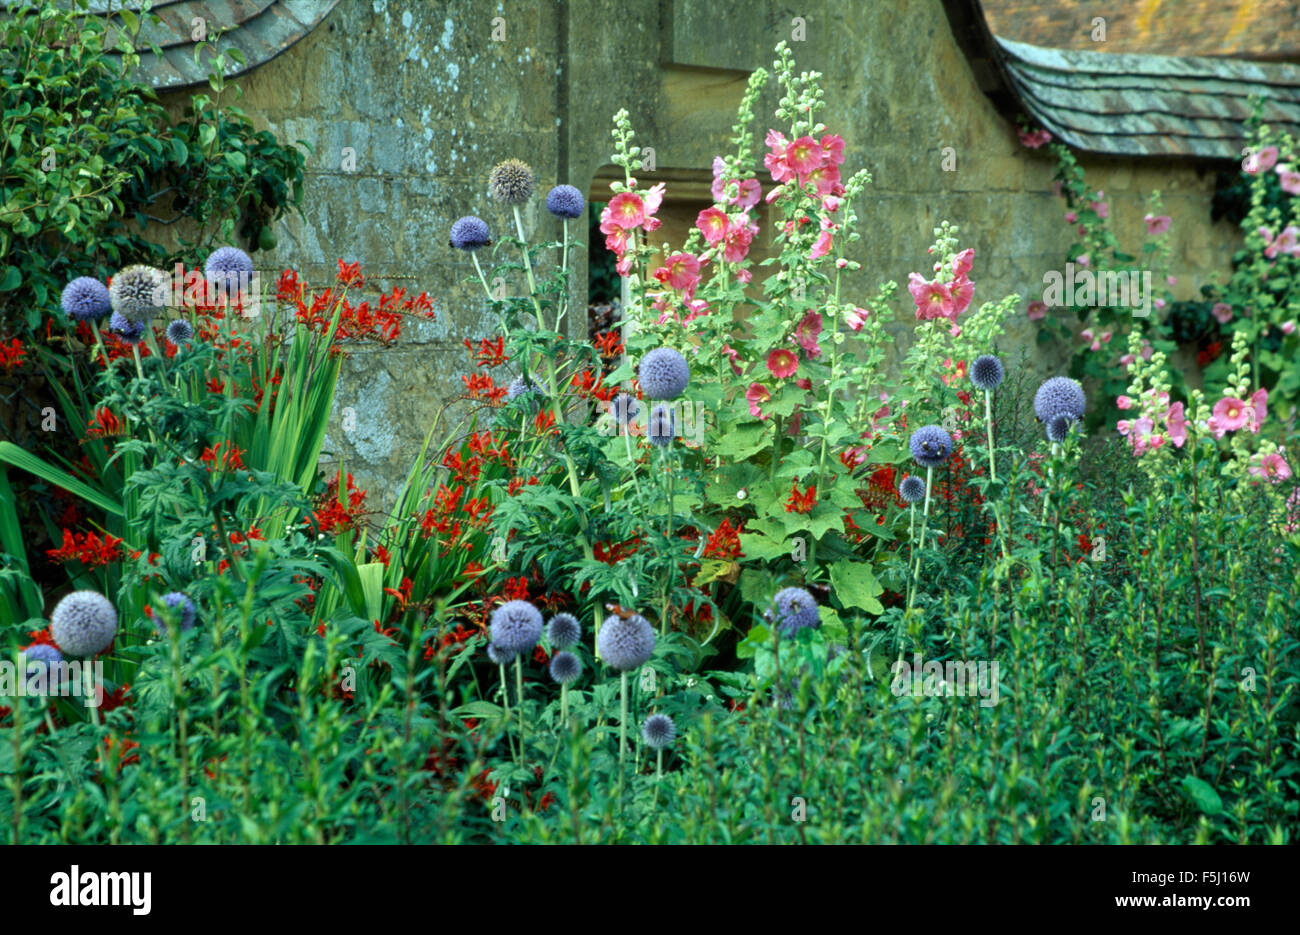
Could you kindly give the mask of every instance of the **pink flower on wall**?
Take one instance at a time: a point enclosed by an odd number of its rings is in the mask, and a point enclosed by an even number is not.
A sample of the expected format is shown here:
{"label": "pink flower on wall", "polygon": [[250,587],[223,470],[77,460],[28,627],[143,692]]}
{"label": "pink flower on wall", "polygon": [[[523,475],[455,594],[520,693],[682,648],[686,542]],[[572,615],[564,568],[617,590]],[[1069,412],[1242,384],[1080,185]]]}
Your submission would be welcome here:
{"label": "pink flower on wall", "polygon": [[1186,440],[1186,420],[1183,402],[1178,402],[1169,408],[1165,416],[1165,421],[1169,431],[1169,437],[1176,447],[1182,448]]}
{"label": "pink flower on wall", "polygon": [[706,241],[710,246],[714,246],[722,240],[726,234],[729,226],[727,215],[722,210],[715,206],[699,212],[696,223],[697,228],[702,232]]}
{"label": "pink flower on wall", "polygon": [[738,263],[746,258],[754,237],[758,232],[758,226],[746,214],[739,214],[731,218],[723,240],[724,244],[723,257],[727,262]]}
{"label": "pink flower on wall", "polygon": [[766,362],[767,367],[774,376],[783,379],[794,375],[798,367],[798,357],[791,351],[784,348],[777,348],[769,352]]}
{"label": "pink flower on wall", "polygon": [[796,328],[794,338],[796,342],[804,351],[809,358],[815,358],[820,356],[822,352],[819,343],[819,337],[822,330],[822,317],[820,313],[813,311],[809,311],[800,322]]}
{"label": "pink flower on wall", "polygon": [[1212,410],[1216,437],[1220,437],[1228,431],[1236,431],[1246,426],[1253,414],[1251,409],[1244,401],[1231,397],[1225,397],[1215,404]]}
{"label": "pink flower on wall", "polygon": [[1045,316],[1047,307],[1043,301],[1036,300],[1030,302],[1026,311],[1027,318],[1032,321],[1035,320],[1042,320]]}
{"label": "pink flower on wall", "polygon": [[1271,168],[1276,164],[1279,154],[1276,146],[1268,146],[1256,153],[1250,153],[1243,161],[1243,170],[1250,174],[1256,174]]}
{"label": "pink flower on wall", "polygon": [[761,404],[771,400],[771,392],[760,383],[753,382],[746,392],[745,397],[748,403],[751,415],[756,418],[765,419],[766,415],[761,410]]}
{"label": "pink flower on wall", "polygon": [[1292,476],[1292,471],[1281,453],[1273,453],[1259,456],[1248,470],[1251,475],[1268,479],[1273,483],[1277,483]]}
{"label": "pink flower on wall", "polygon": [[1211,313],[1216,320],[1221,324],[1226,324],[1233,318],[1234,313],[1231,305],[1221,302],[1216,304],[1211,308]]}
{"label": "pink flower on wall", "polygon": [[1162,234],[1169,230],[1173,221],[1170,216],[1155,216],[1149,213],[1144,218],[1148,234],[1153,236]]}
{"label": "pink flower on wall", "polygon": [[1290,166],[1286,164],[1278,164],[1275,169],[1278,176],[1281,188],[1289,194],[1294,195],[1300,194],[1300,172],[1293,171]]}
{"label": "pink flower on wall", "polygon": [[911,273],[909,279],[909,291],[914,299],[917,320],[926,320],[944,317],[955,318],[955,305],[953,297],[948,287],[937,281],[926,281],[917,273]]}
{"label": "pink flower on wall", "polygon": [[1033,149],[1037,149],[1051,141],[1053,137],[1050,132],[1040,128],[1033,131],[1019,130],[1018,135],[1021,143],[1028,148]]}

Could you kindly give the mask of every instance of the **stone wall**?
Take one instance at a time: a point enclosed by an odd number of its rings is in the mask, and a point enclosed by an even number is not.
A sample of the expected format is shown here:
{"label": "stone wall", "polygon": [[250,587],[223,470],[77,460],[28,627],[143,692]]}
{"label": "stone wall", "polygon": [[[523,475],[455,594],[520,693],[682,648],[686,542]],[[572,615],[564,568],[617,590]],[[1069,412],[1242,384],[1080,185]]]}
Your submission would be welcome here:
{"label": "stone wall", "polygon": [[[345,0],[315,31],[277,58],[240,79],[245,110],[283,139],[310,142],[304,218],[281,225],[277,250],[255,256],[270,273],[291,265],[321,284],[332,278],[338,258],[362,262],[375,285],[430,292],[438,320],[413,324],[397,348],[358,350],[345,364],[328,446],[379,502],[390,502],[436,416],[444,429],[465,409],[453,400],[468,360],[462,341],[492,334],[493,324],[467,258],[447,246],[448,225],[461,214],[478,213],[499,231],[508,217],[486,198],[486,176],[496,162],[514,155],[534,166],[541,190],[565,181],[603,200],[608,186],[595,177],[609,163],[611,115],[627,106],[643,146],[654,146],[658,171],[643,179],[670,178],[662,239],[679,242],[706,192],[711,158],[725,148],[750,69],[771,64],[773,46],[796,28],[790,8],[770,1],[654,0],[497,3]],[[827,124],[846,138],[846,171],[867,167],[875,179],[859,209],[866,231],[857,257],[865,266],[848,293],[866,296],[884,279],[905,284],[909,272],[928,270],[926,250],[938,221],[949,218],[976,252],[976,302],[1016,292],[1028,299],[1041,295],[1043,271],[1061,268],[1072,231],[1063,221],[1064,203],[1051,193],[1052,159],[1020,146],[1013,126],[980,91],[938,0],[869,5],[809,0],[799,5],[805,37],[791,43],[799,68],[824,73]],[[1177,296],[1192,297],[1209,269],[1225,270],[1238,234],[1229,225],[1207,223],[1214,174],[1203,167],[1084,158],[1090,180],[1108,195],[1117,232],[1125,244],[1140,244],[1146,193],[1158,187],[1173,218]],[[536,199],[524,216],[529,235],[555,236],[559,227]],[[769,86],[759,110],[761,138],[779,94]],[[1044,371],[1064,360],[1065,348],[1034,351]],[[585,248],[575,256],[580,308],[585,298]],[[1033,326],[1021,317],[1011,338],[1033,347]],[[342,408],[356,408],[355,429],[343,429]],[[957,169],[945,172],[943,147],[953,147]],[[343,170],[344,147],[355,150],[356,170]],[[902,290],[898,309],[911,306]]]}

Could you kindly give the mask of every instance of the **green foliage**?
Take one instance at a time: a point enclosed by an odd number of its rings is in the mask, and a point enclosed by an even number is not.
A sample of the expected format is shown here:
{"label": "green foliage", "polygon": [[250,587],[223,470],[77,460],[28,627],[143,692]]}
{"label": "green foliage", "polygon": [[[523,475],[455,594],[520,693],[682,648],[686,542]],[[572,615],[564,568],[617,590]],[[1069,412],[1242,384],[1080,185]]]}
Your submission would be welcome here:
{"label": "green foliage", "polygon": [[[86,0],[78,0],[78,8],[26,4],[9,9],[1,26],[5,39],[0,58],[0,95],[6,103],[0,117],[0,258],[0,330],[37,330],[38,323],[56,303],[64,284],[82,274],[102,279],[134,261],[168,268],[175,262],[191,262],[217,238],[230,243],[238,233],[254,245],[270,246],[262,231],[301,201],[304,157],[298,149],[281,145],[268,131],[256,131],[249,116],[221,99],[225,86],[220,74],[228,58],[239,61],[239,51],[218,52],[212,41],[195,47],[216,70],[210,82],[217,97],[195,95],[175,125],[154,92],[130,78],[140,58],[135,49],[141,23],[129,10],[107,17],[86,14]],[[145,238],[144,224],[154,221],[169,225],[184,219],[191,227],[178,233],[178,249],[170,251]]]}

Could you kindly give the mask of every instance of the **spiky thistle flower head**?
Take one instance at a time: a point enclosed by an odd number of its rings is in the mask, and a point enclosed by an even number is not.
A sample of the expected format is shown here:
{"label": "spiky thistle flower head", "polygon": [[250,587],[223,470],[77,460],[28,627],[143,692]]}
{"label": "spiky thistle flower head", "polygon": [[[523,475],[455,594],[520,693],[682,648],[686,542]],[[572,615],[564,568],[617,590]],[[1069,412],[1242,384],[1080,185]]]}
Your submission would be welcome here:
{"label": "spiky thistle flower head", "polygon": [[909,503],[917,503],[924,499],[926,491],[925,481],[917,475],[906,475],[900,483],[899,488],[899,493],[903,500]]}
{"label": "spiky thistle flower head", "polygon": [[661,447],[669,445],[676,435],[675,415],[671,407],[661,402],[652,408],[647,429],[647,438],[651,443]]}
{"label": "spiky thistle flower head", "polygon": [[938,425],[928,425],[917,429],[909,438],[909,447],[914,460],[923,467],[935,467],[941,465],[951,454],[953,447],[952,439],[948,432]]}
{"label": "spiky thistle flower head", "polygon": [[639,403],[635,397],[626,393],[619,393],[611,402],[609,407],[611,415],[620,426],[625,426],[630,422],[635,419],[640,409]]}
{"label": "spiky thistle flower head", "polygon": [[55,666],[63,661],[62,653],[54,646],[42,643],[29,646],[22,651],[25,660],[26,670],[28,674],[43,668],[48,670],[51,666]]}
{"label": "spiky thistle flower head", "polygon": [[820,618],[816,601],[806,589],[795,587],[789,587],[777,592],[773,599],[775,614],[775,624],[784,636],[792,637],[802,628],[816,628],[820,626]]}
{"label": "spiky thistle flower head", "polygon": [[514,656],[503,651],[494,643],[488,643],[486,649],[486,653],[491,662],[497,665],[503,665],[509,662]]}
{"label": "spiky thistle flower head", "polygon": [[1003,364],[998,357],[991,355],[981,355],[975,359],[971,367],[970,374],[971,381],[977,388],[986,392],[990,392],[995,389],[1003,382],[1005,375]]}
{"label": "spiky thistle flower head", "polygon": [[581,636],[581,626],[577,618],[568,613],[559,613],[552,617],[547,626],[547,638],[552,647],[556,649],[564,649],[577,643]]}
{"label": "spiky thistle flower head", "polygon": [[646,744],[653,749],[661,750],[671,745],[676,737],[676,725],[670,716],[660,713],[649,715],[643,725],[642,736]]}
{"label": "spiky thistle flower head", "polygon": [[494,199],[508,206],[524,205],[532,196],[535,189],[535,177],[531,167],[519,159],[511,158],[500,163],[492,170],[489,181],[489,192]]}
{"label": "spiky thistle flower head", "polygon": [[649,352],[642,358],[638,371],[638,376],[642,389],[648,398],[658,400],[672,399],[681,394],[689,383],[690,375],[689,365],[680,352],[670,347],[660,347]]}
{"label": "spiky thistle flower head", "polygon": [[453,248],[466,251],[473,251],[490,245],[491,241],[489,229],[487,223],[477,216],[464,216],[455,221],[450,228],[449,243]]}
{"label": "spiky thistle flower head", "polygon": [[546,199],[547,210],[554,216],[567,219],[575,219],[581,216],[585,207],[585,201],[579,190],[573,186],[565,184],[554,186],[548,193]]}
{"label": "spiky thistle flower head", "polygon": [[582,665],[578,657],[569,651],[562,651],[555,654],[551,659],[548,671],[552,679],[557,683],[563,685],[571,684],[581,675]]}
{"label": "spiky thistle flower head", "polygon": [[652,627],[644,617],[634,614],[625,617],[615,614],[606,618],[597,636],[597,644],[600,657],[616,669],[626,672],[635,669],[652,657],[655,644],[655,635]]}
{"label": "spiky thistle flower head", "polygon": [[97,321],[108,315],[113,310],[108,288],[100,281],[92,277],[84,276],[73,280],[65,286],[61,298],[62,308],[69,317],[78,321]]}
{"label": "spiky thistle flower head", "polygon": [[1055,415],[1066,414],[1076,419],[1082,419],[1086,406],[1086,399],[1081,383],[1068,377],[1058,376],[1050,378],[1040,385],[1035,395],[1034,404],[1035,415],[1041,422],[1046,423]]}
{"label": "spiky thistle flower head", "polygon": [[243,250],[230,246],[223,246],[216,249],[208,258],[204,268],[205,276],[212,288],[224,290],[226,296],[233,296],[250,284],[254,269],[251,258]]}
{"label": "spiky thistle flower head", "polygon": [[1048,419],[1045,428],[1046,437],[1053,443],[1059,443],[1064,441],[1075,421],[1071,414],[1062,412],[1055,415]]}
{"label": "spiky thistle flower head", "polygon": [[142,343],[146,327],[144,321],[131,321],[122,316],[119,312],[114,311],[111,316],[109,326],[110,330],[119,336],[124,343],[131,344],[137,344]]}
{"label": "spiky thistle flower head", "polygon": [[166,307],[170,292],[167,274],[161,270],[144,265],[134,265],[123,269],[114,276],[109,291],[110,303],[113,311],[129,322],[142,323],[153,317]]}
{"label": "spiky thistle flower head", "polygon": [[508,385],[506,395],[507,400],[513,400],[518,397],[525,394],[545,395],[545,387],[530,378],[526,380],[523,375],[519,375]]}
{"label": "spiky thistle flower head", "polygon": [[165,606],[174,611],[178,611],[180,628],[183,632],[194,628],[196,615],[194,602],[182,592],[171,592],[164,595],[161,599]]}
{"label": "spiky thistle flower head", "polygon": [[174,345],[179,346],[186,344],[194,338],[194,330],[191,324],[185,319],[175,319],[168,324],[165,332],[168,341]]}
{"label": "spiky thistle flower head", "polygon": [[61,650],[73,656],[88,657],[103,651],[112,643],[118,624],[117,613],[108,599],[96,591],[83,590],[73,592],[64,597],[55,608],[51,616],[50,632]]}
{"label": "spiky thistle flower head", "polygon": [[490,622],[491,639],[500,651],[514,655],[525,653],[535,647],[539,640],[543,629],[542,615],[532,603],[521,600],[512,600],[503,604],[493,612]]}

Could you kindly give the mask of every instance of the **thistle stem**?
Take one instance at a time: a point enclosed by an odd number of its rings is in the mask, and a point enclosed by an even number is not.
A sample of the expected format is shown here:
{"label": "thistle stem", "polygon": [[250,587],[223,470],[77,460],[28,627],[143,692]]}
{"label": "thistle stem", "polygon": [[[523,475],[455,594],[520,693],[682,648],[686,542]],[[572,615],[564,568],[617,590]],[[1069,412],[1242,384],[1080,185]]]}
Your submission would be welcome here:
{"label": "thistle stem", "polygon": [[627,746],[626,741],[627,732],[628,700],[629,689],[627,671],[622,671],[621,676],[620,731],[619,764],[621,778],[626,755]]}
{"label": "thistle stem", "polygon": [[522,766],[525,756],[525,748],[526,734],[523,699],[522,666],[522,654],[515,656],[516,682],[516,696],[519,718],[520,744],[520,763]]}

